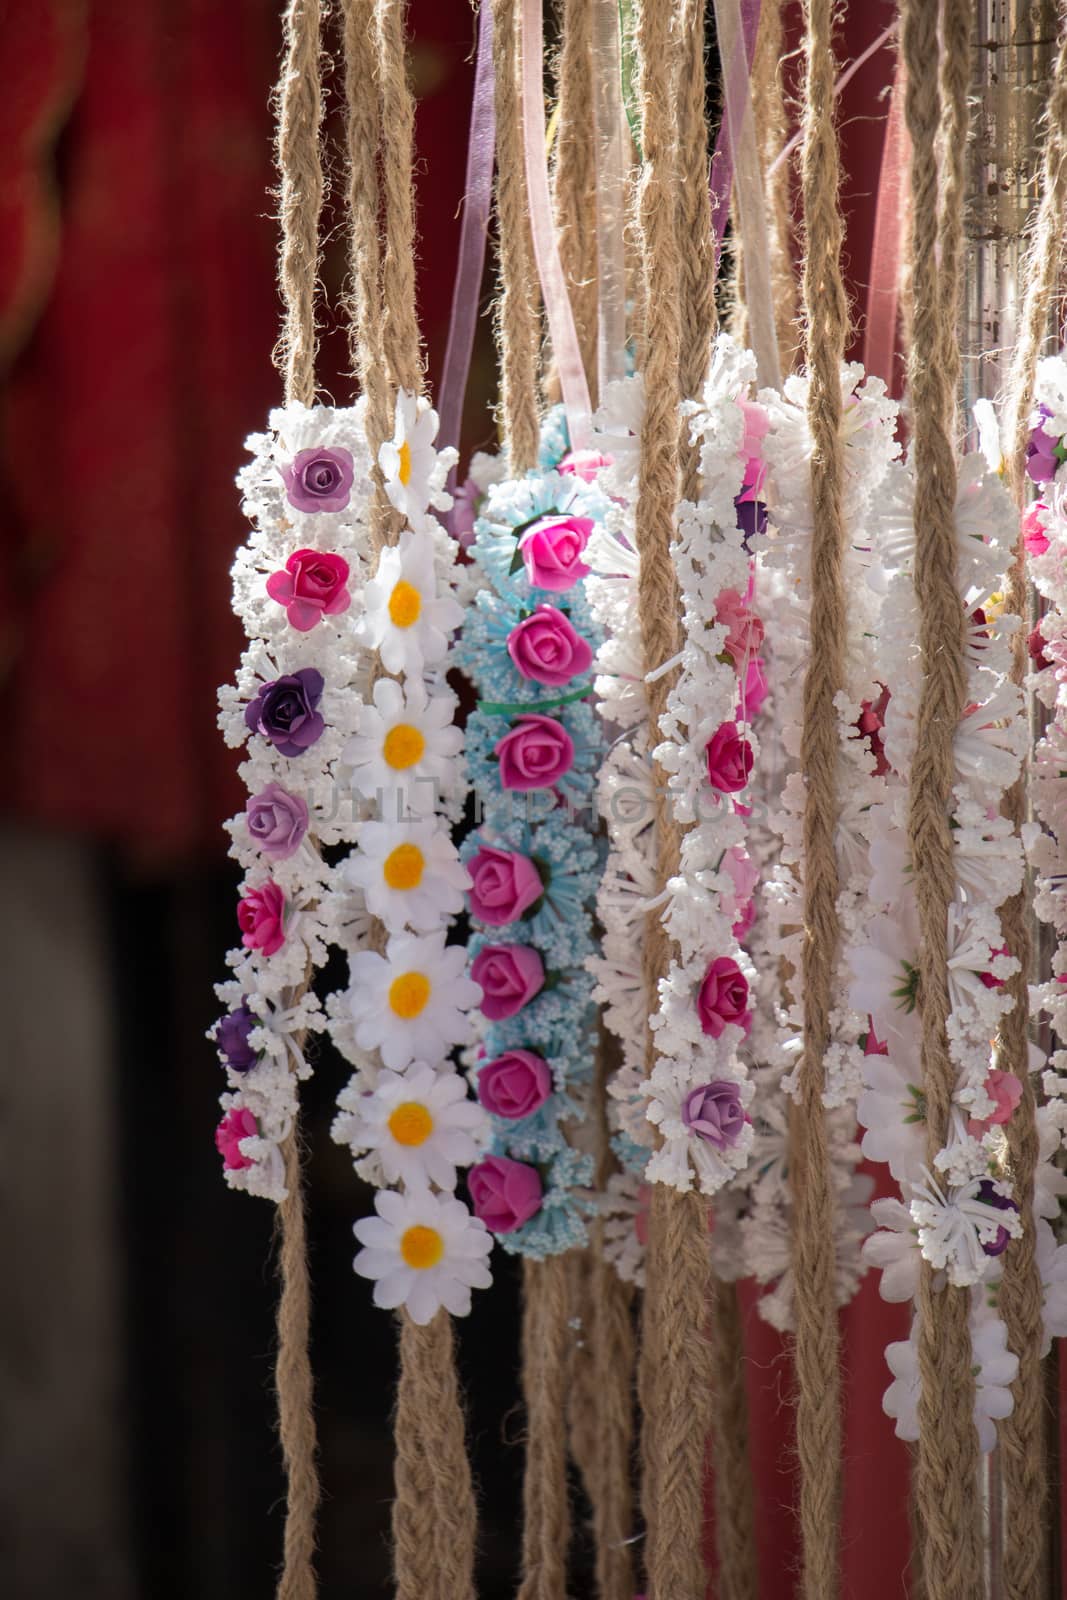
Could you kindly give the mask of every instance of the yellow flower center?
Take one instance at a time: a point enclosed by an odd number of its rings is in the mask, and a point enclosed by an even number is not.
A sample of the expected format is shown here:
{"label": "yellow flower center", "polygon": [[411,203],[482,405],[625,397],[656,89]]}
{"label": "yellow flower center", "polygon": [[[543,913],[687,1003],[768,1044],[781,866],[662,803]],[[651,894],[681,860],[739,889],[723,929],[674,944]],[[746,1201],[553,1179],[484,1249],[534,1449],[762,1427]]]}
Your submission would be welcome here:
{"label": "yellow flower center", "polygon": [[442,1259],[444,1252],[444,1242],[440,1233],[435,1229],[422,1225],[415,1225],[405,1230],[400,1241],[400,1252],[405,1263],[410,1267],[417,1270],[425,1270],[434,1266]]}
{"label": "yellow flower center", "polygon": [[412,1147],[422,1145],[433,1131],[433,1119],[427,1108],[419,1102],[404,1102],[397,1105],[388,1119],[388,1128],[396,1142],[404,1146]]}
{"label": "yellow flower center", "polygon": [[417,727],[409,724],[399,723],[390,729],[384,740],[383,752],[386,763],[395,770],[402,770],[414,766],[421,758],[425,749],[425,737]]}
{"label": "yellow flower center", "polygon": [[386,858],[383,865],[383,874],[386,884],[393,890],[410,890],[418,887],[423,876],[425,861],[421,848],[409,843],[396,847]]}
{"label": "yellow flower center", "polygon": [[391,594],[388,604],[389,615],[394,625],[399,628],[408,628],[418,621],[421,613],[422,599],[419,590],[402,578],[395,586]]}
{"label": "yellow flower center", "polygon": [[398,475],[400,483],[406,487],[410,481],[412,470],[412,456],[410,443],[406,440],[399,446],[399,466]]}
{"label": "yellow flower center", "polygon": [[431,982],[423,973],[411,971],[400,975],[391,984],[389,990],[389,1005],[395,1015],[404,1020],[414,1019],[422,1012],[429,1000],[431,992]]}

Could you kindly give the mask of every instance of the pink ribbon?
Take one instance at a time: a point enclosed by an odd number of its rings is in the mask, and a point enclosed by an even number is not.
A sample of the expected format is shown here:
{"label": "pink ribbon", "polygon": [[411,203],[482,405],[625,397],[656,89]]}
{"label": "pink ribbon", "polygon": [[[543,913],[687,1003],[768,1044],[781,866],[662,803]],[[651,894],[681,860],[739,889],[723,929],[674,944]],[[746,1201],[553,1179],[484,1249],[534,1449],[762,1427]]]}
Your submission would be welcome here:
{"label": "pink ribbon", "polygon": [[[459,446],[465,397],[476,329],[490,213],[495,145],[495,109],[492,53],[493,13],[489,0],[483,0],[480,10],[478,38],[465,183],[464,202],[448,336],[439,392],[439,447]],[[453,467],[447,486],[451,492],[457,475]]]}
{"label": "pink ribbon", "polygon": [[864,366],[867,372],[883,379],[892,392],[895,377],[894,366],[899,305],[899,280],[905,228],[910,146],[904,115],[905,71],[902,60],[897,60],[884,139],[877,197],[870,270],[864,352]]}
{"label": "pink ribbon", "polygon": [[625,375],[626,347],[626,295],[624,239],[629,136],[623,107],[621,33],[618,0],[592,0],[594,93],[597,151],[596,213],[597,217],[598,328],[597,376],[601,404],[607,384]]}
{"label": "pink ribbon", "polygon": [[[715,269],[717,274],[728,213],[734,173],[734,151],[727,117],[723,116],[717,137],[712,161],[710,187],[715,250]],[[743,78],[740,94],[746,95],[754,56],[762,0],[744,0],[741,12],[741,35],[744,47],[744,58],[731,62],[729,68],[731,74],[738,70]],[[725,80],[728,65],[723,61],[721,67]],[[723,41],[720,34],[719,45],[723,53]],[[736,100],[738,86],[734,84],[734,96]]]}
{"label": "pink ribbon", "polygon": [[[842,71],[835,83],[834,92],[835,98],[839,96],[858,71],[887,43],[896,35],[898,25],[895,19],[873,40],[871,44]],[[801,142],[802,134],[799,130],[781,150],[768,169],[767,178],[771,178],[796,150]]]}
{"label": "pink ribbon", "polygon": [[543,76],[543,0],[523,0],[521,38],[523,143],[532,239],[572,450],[588,448],[591,410],[589,392],[554,227],[548,181]]}

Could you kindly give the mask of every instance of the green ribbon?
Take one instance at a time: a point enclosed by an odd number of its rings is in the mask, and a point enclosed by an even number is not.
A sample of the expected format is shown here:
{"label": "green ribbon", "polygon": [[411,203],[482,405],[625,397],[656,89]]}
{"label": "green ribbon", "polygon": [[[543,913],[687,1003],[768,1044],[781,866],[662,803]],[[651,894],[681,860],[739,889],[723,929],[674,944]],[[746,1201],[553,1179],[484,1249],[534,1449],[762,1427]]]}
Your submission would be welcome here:
{"label": "green ribbon", "polygon": [[491,715],[539,714],[546,710],[558,708],[585,698],[592,692],[592,683],[567,695],[551,700],[525,704],[511,704],[483,701],[479,702],[479,709]]}

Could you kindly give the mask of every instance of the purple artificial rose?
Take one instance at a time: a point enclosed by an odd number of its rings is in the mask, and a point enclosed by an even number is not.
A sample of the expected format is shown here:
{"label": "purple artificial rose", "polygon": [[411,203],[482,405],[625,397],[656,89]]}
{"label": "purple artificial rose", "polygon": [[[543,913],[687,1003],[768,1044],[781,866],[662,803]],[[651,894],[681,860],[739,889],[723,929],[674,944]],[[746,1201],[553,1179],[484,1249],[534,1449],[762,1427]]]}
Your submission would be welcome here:
{"label": "purple artificial rose", "polygon": [[265,685],[245,708],[245,721],[251,732],[261,734],[283,755],[289,757],[299,756],[320,738],[326,723],[316,709],[323,691],[324,681],[322,674],[314,668],[305,668],[293,674],[283,676]]}
{"label": "purple artificial rose", "polygon": [[507,651],[516,669],[523,678],[553,687],[565,686],[572,678],[589,670],[593,657],[592,647],[574,628],[565,614],[550,604],[542,604],[512,630],[507,639]]}
{"label": "purple artificial rose", "polygon": [[219,1052],[228,1067],[237,1072],[246,1072],[256,1065],[259,1059],[258,1053],[250,1046],[249,1037],[252,1030],[259,1025],[259,1019],[249,1008],[246,1001],[242,1000],[241,1005],[221,1018],[215,1028],[214,1041]]}
{"label": "purple artificial rose", "polygon": [[504,1119],[515,1120],[531,1115],[545,1103],[552,1091],[553,1081],[551,1069],[541,1056],[524,1049],[511,1050],[480,1067],[477,1078],[477,1096],[482,1106],[491,1114]]}
{"label": "purple artificial rose", "polygon": [[516,1014],[542,989],[545,981],[544,965],[537,950],[529,946],[514,944],[486,945],[471,964],[470,978],[481,987],[483,994],[479,1009],[489,1021],[503,1020]]}
{"label": "purple artificial rose", "polygon": [[354,477],[353,455],[345,448],[320,448],[300,450],[290,465],[280,468],[289,501],[297,509],[305,513],[338,512],[348,505]]}
{"label": "purple artificial rose", "polygon": [[245,817],[249,834],[264,856],[273,861],[279,861],[291,857],[299,847],[307,830],[309,821],[307,805],[301,797],[292,795],[273,781],[248,801]]}
{"label": "purple artificial rose", "polygon": [[1044,424],[1052,415],[1049,409],[1042,404],[1038,406],[1038,420],[1031,430],[1027,447],[1026,472],[1033,482],[1039,484],[1050,482],[1054,479],[1062,457],[1059,447],[1060,441],[1046,432]]}
{"label": "purple artificial rose", "polygon": [[746,1123],[738,1084],[725,1080],[715,1080],[691,1090],[685,1097],[682,1107],[682,1120],[686,1127],[699,1138],[722,1150],[734,1147],[740,1138]]}
{"label": "purple artificial rose", "polygon": [[574,744],[562,724],[553,718],[539,714],[527,714],[517,718],[510,731],[496,743],[493,750],[499,761],[498,774],[503,789],[522,791],[551,787],[571,769],[574,759]]}
{"label": "purple artificial rose", "polygon": [[[1009,1211],[1018,1214],[1018,1205],[1009,1197],[998,1193],[994,1187],[992,1180],[983,1179],[978,1186],[977,1199],[986,1205],[1002,1211]],[[993,1241],[983,1243],[981,1248],[988,1257],[996,1257],[1002,1254],[1008,1245],[1011,1236],[1007,1228],[1000,1226]]]}
{"label": "purple artificial rose", "polygon": [[541,1208],[543,1192],[540,1176],[533,1166],[501,1156],[488,1156],[470,1168],[466,1177],[474,1213],[493,1233],[500,1234],[515,1231],[532,1218]]}
{"label": "purple artificial rose", "polygon": [[534,862],[523,854],[483,845],[467,864],[472,880],[470,907],[473,915],[488,926],[497,927],[518,920],[544,893],[541,877]]}

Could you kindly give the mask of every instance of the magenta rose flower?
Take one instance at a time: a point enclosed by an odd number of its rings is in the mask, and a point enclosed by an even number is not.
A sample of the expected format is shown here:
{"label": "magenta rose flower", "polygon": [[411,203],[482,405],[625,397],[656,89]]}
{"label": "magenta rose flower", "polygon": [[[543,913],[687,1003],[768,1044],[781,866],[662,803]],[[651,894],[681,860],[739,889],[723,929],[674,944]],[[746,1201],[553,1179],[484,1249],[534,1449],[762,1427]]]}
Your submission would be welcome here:
{"label": "magenta rose flower", "polygon": [[758,715],[769,692],[763,661],[759,656],[749,659],[743,679],[739,680],[739,700],[737,714],[738,720],[752,722]]}
{"label": "magenta rose flower", "polygon": [[320,737],[325,728],[325,720],[317,709],[324,687],[323,675],[316,668],[303,668],[295,673],[285,675],[263,686],[245,709],[244,720],[250,730],[263,736],[285,757],[298,757]]}
{"label": "magenta rose flower", "polygon": [[567,617],[555,607],[546,603],[541,605],[513,629],[507,638],[507,649],[514,666],[523,678],[554,687],[562,686],[578,675],[588,670],[594,657],[591,646],[574,628]]}
{"label": "magenta rose flower", "polygon": [[545,1103],[553,1089],[553,1077],[549,1065],[538,1055],[522,1048],[507,1052],[479,1068],[477,1080],[477,1096],[482,1106],[493,1115],[514,1121],[529,1116]]}
{"label": "magenta rose flower", "polygon": [[729,957],[716,957],[709,965],[697,997],[697,1010],[703,1032],[718,1040],[727,1024],[735,1024],[747,1034],[751,1021],[751,1013],[746,1009],[749,993],[747,980],[735,961]]}
{"label": "magenta rose flower", "polygon": [[737,1084],[726,1080],[715,1080],[707,1084],[696,1087],[687,1094],[682,1105],[682,1121],[693,1134],[722,1151],[736,1146],[747,1122]]}
{"label": "magenta rose flower", "polygon": [[344,557],[303,548],[289,556],[284,569],[273,573],[267,578],[266,589],[269,596],[285,607],[288,622],[296,631],[309,632],[323,617],[341,613],[348,609],[352,599],[346,586],[350,567]]}
{"label": "magenta rose flower", "polygon": [[470,1168],[467,1175],[467,1183],[475,1215],[493,1232],[499,1234],[515,1231],[528,1221],[540,1210],[543,1191],[540,1177],[535,1167],[500,1156],[489,1156]]}
{"label": "magenta rose flower", "polygon": [[484,947],[471,965],[471,979],[482,988],[483,996],[480,1007],[484,1016],[491,1021],[503,1020],[516,1014],[542,989],[545,981],[544,967],[539,953],[533,947],[517,944],[503,944]]}
{"label": "magenta rose flower", "polygon": [[346,449],[316,447],[298,452],[290,465],[280,468],[289,501],[297,509],[305,513],[338,512],[348,505],[354,477],[353,455]]}
{"label": "magenta rose flower", "polygon": [[273,781],[248,801],[245,817],[249,834],[262,853],[270,860],[279,861],[292,856],[300,846],[308,827],[309,819],[307,805],[301,797],[292,795],[278,784]]}
{"label": "magenta rose flower", "polygon": [[249,890],[238,904],[238,921],[243,933],[242,942],[247,949],[259,950],[265,957],[273,956],[285,942],[284,920],[286,904],[284,892],[272,880],[261,888]]}
{"label": "magenta rose flower", "polygon": [[497,927],[518,920],[543,894],[543,883],[534,861],[522,854],[483,845],[467,865],[473,881],[470,893],[470,907],[474,916],[487,925]]}
{"label": "magenta rose flower", "polygon": [[706,754],[709,783],[717,790],[727,793],[737,793],[745,788],[750,779],[753,762],[753,754],[751,746],[747,740],[739,735],[736,722],[730,721],[720,725],[706,747]]}
{"label": "magenta rose flower", "polygon": [[716,622],[727,627],[728,631],[723,651],[730,656],[734,665],[739,669],[747,659],[756,655],[762,645],[764,637],[764,625],[758,615],[750,610],[738,590],[726,589],[719,594],[716,601]]}
{"label": "magenta rose flower", "polygon": [[245,1169],[253,1165],[252,1159],[240,1151],[240,1140],[259,1134],[258,1125],[255,1118],[247,1108],[237,1107],[229,1110],[216,1128],[215,1137],[216,1150],[223,1156],[224,1168],[231,1170]]}
{"label": "magenta rose flower", "polygon": [[561,723],[550,717],[538,714],[527,714],[518,718],[510,730],[493,748],[499,762],[499,775],[502,788],[520,791],[551,787],[571,769],[574,759],[574,744]]}
{"label": "magenta rose flower", "polygon": [[594,527],[593,521],[589,518],[560,516],[547,518],[531,525],[520,537],[519,546],[529,582],[534,587],[554,591],[568,590],[591,570],[580,559]]}

